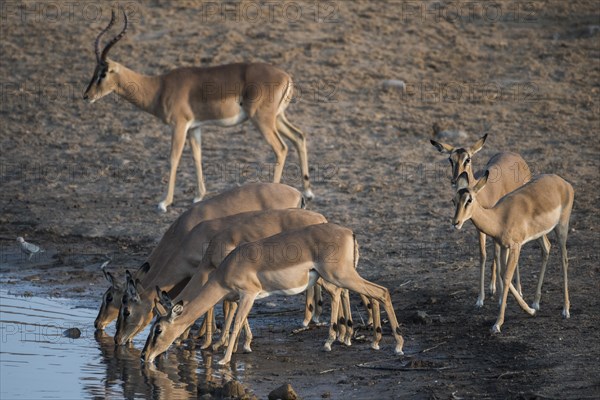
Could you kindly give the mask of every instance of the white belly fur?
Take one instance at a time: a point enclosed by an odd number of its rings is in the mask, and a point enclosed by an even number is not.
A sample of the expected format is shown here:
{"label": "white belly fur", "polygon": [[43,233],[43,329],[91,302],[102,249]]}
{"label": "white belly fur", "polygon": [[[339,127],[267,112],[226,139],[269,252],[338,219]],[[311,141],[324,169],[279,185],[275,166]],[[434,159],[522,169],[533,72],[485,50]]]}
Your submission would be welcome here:
{"label": "white belly fur", "polygon": [[311,269],[308,274],[308,284],[299,287],[270,291],[262,291],[257,295],[256,299],[260,299],[265,298],[272,295],[295,295],[304,292],[308,288],[314,285],[319,276],[317,272]]}
{"label": "white belly fur", "polygon": [[190,127],[191,129],[205,126],[210,125],[215,125],[223,127],[228,127],[237,125],[247,120],[248,119],[247,115],[244,110],[240,107],[239,113],[235,116],[223,119],[217,120],[194,121]]}

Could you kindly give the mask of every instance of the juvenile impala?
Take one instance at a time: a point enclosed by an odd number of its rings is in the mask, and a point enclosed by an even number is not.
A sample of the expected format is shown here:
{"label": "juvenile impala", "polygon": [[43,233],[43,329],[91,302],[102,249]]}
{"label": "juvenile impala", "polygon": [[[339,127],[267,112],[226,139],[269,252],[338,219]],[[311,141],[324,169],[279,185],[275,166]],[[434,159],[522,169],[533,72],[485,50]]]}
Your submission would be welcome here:
{"label": "juvenile impala", "polygon": [[548,256],[543,258],[533,309],[528,307],[518,292],[511,284],[522,246],[528,242],[542,237],[552,231],[556,233],[560,246],[562,261],[564,284],[564,305],[562,314],[565,319],[570,317],[567,273],[568,265],[566,244],[568,232],[569,221],[574,199],[574,191],[570,184],[557,175],[541,175],[500,199],[496,205],[490,208],[483,207],[479,201],[478,195],[488,182],[489,170],[473,187],[469,186],[468,174],[462,172],[457,182],[457,192],[454,198],[456,208],[452,223],[456,229],[460,229],[466,220],[471,219],[478,230],[492,237],[501,247],[500,261],[504,272],[504,285],[499,316],[493,327],[493,332],[499,333],[504,320],[506,304],[509,289],[520,305],[529,315],[534,315],[539,306],[541,295],[541,287],[547,263]]}
{"label": "juvenile impala", "polygon": [[274,183],[280,181],[288,149],[281,135],[291,141],[297,150],[300,162],[305,197],[310,200],[313,196],[310,186],[305,134],[289,122],[284,113],[292,98],[293,84],[291,77],[283,71],[271,65],[260,63],[230,64],[204,68],[196,67],[183,67],[172,70],[162,75],[150,76],[142,75],[108,58],[109,51],[127,32],[127,16],[124,11],[124,29],[107,44],[100,53],[100,38],[114,25],[115,17],[114,10],[109,24],[98,36],[95,42],[96,66],[91,80],[84,94],[84,99],[92,103],[112,92],[173,127],[170,157],[170,172],[166,197],[159,204],[159,209],[164,211],[172,204],[177,170],[188,132],[197,176],[197,194],[194,202],[201,200],[206,192],[203,179],[201,160],[201,128],[208,125],[227,127],[234,126],[249,120],[254,124],[275,153],[276,161],[273,178]]}
{"label": "juvenile impala", "polygon": [[[220,300],[240,300],[233,331],[224,358],[218,363],[222,365],[229,363],[243,322],[246,318],[255,300],[274,294],[296,294],[304,291],[320,277],[339,288],[349,289],[371,298],[374,320],[374,339],[371,347],[378,350],[381,337],[381,325],[379,309],[379,302],[383,302],[396,340],[395,353],[402,354],[403,341],[388,290],[360,277],[356,270],[358,259],[358,245],[352,231],[338,225],[327,223],[290,231],[239,246],[227,256],[205,285],[180,297],[164,316],[157,317],[152,327],[142,354],[142,361],[151,362],[160,354],[166,351],[173,342],[194,320],[203,315]],[[333,295],[331,315],[335,319],[341,297]],[[330,327],[326,346],[336,339],[336,327],[334,322]]]}
{"label": "juvenile impala", "polygon": [[[204,200],[193,205],[173,222],[150,255],[147,261],[133,276],[134,281],[140,280],[141,286],[145,286],[159,275],[173,273],[165,270],[165,266],[172,255],[178,248],[177,243],[181,243],[189,231],[203,221],[218,218],[243,212],[271,209],[282,209],[298,207],[304,207],[304,199],[299,191],[287,185],[274,183],[250,183],[223,192],[209,199]],[[118,316],[122,298],[125,288],[117,283],[112,275],[104,271],[105,277],[111,284],[110,288],[104,293],[98,316],[95,322],[96,329],[103,329]]]}
{"label": "juvenile impala", "polygon": [[[527,163],[519,154],[511,152],[504,152],[498,153],[491,157],[483,170],[473,173],[472,158],[483,146],[487,138],[487,134],[482,137],[472,146],[468,148],[457,148],[447,144],[431,140],[431,144],[440,152],[449,154],[449,159],[452,169],[451,184],[455,187],[459,176],[465,171],[471,183],[482,176],[485,171],[490,171],[492,177],[485,187],[478,195],[478,201],[485,208],[493,207],[500,198],[526,183],[531,179],[531,174]],[[480,258],[480,282],[479,295],[476,303],[476,307],[483,307],[485,296],[486,237],[484,233],[478,230]],[[500,254],[499,247],[495,244],[491,271],[492,275],[489,288],[491,294],[496,293],[496,274],[497,258]],[[521,294],[519,269],[517,265],[516,273],[517,289]],[[548,242],[544,235],[540,242],[544,242],[541,249],[545,248],[544,244]],[[502,291],[502,282],[500,277],[500,287]]]}
{"label": "juvenile impala", "polygon": [[[241,243],[256,240],[276,234],[288,229],[293,229],[309,225],[323,223],[327,221],[321,214],[301,209],[293,209],[281,210],[266,210],[235,214],[230,216],[204,221],[192,229],[183,241],[173,242],[172,245],[176,250],[168,261],[161,268],[162,272],[144,286],[128,275],[127,284],[118,318],[115,344],[122,345],[130,341],[152,321],[154,304],[158,297],[155,288],[159,287],[161,291],[165,291],[172,297],[177,296],[188,284],[199,285],[204,284],[215,268],[209,263],[202,263],[208,245],[218,233],[230,227],[237,233],[230,236],[233,242]],[[211,338],[212,311],[207,319],[207,339]],[[201,276],[200,282],[191,278],[197,275]],[[205,347],[211,343],[205,343]]]}

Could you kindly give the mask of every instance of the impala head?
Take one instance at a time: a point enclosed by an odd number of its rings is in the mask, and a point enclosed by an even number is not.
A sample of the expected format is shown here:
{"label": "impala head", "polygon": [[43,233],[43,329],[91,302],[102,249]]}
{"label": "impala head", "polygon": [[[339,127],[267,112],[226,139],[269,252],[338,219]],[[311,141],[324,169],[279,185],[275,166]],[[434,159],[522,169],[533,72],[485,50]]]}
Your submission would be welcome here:
{"label": "impala head", "polygon": [[449,159],[452,169],[452,175],[451,182],[454,188],[456,187],[458,178],[463,172],[467,172],[471,176],[473,176],[471,159],[474,154],[481,150],[487,138],[487,133],[477,141],[474,145],[467,149],[463,148],[456,148],[450,145],[438,142],[434,140],[430,140],[431,144],[437,148],[439,152],[449,154]]}
{"label": "impala head", "polygon": [[457,229],[461,229],[463,224],[472,217],[474,204],[476,200],[477,193],[485,186],[490,172],[486,170],[485,174],[481,177],[473,187],[469,187],[469,180],[467,172],[462,172],[457,181],[457,191],[453,200],[455,208],[455,213],[451,224]]}
{"label": "impala head", "polygon": [[178,337],[184,332],[187,327],[185,324],[177,324],[178,317],[181,315],[184,309],[183,305],[183,301],[178,302],[177,304],[173,305],[168,295],[157,287],[158,303],[167,311],[163,313],[156,307],[155,311],[157,315],[156,319],[152,326],[141,356],[142,361],[148,363],[152,363],[156,357],[165,352]]}
{"label": "impala head", "polygon": [[123,294],[123,290],[121,286],[117,284],[112,274],[103,267],[102,270],[104,276],[111,286],[104,293],[98,315],[95,320],[94,325],[97,330],[103,330],[112,321],[117,318],[121,304],[121,298]]}
{"label": "impala head", "polygon": [[108,43],[100,53],[100,38],[113,26],[115,19],[115,14],[113,9],[110,22],[106,28],[100,32],[95,41],[95,51],[97,63],[91,80],[83,96],[84,100],[88,100],[91,103],[111,93],[115,88],[118,80],[119,64],[106,58],[109,51],[126,33],[128,24],[128,20],[125,11],[123,11],[124,19],[124,29]]}
{"label": "impala head", "polygon": [[122,296],[121,305],[118,315],[117,322],[117,329],[115,335],[115,343],[118,345],[124,345],[131,341],[133,337],[139,333],[152,320],[152,303],[144,299],[140,296],[144,290],[139,280],[134,278],[129,271],[126,271],[126,287]]}

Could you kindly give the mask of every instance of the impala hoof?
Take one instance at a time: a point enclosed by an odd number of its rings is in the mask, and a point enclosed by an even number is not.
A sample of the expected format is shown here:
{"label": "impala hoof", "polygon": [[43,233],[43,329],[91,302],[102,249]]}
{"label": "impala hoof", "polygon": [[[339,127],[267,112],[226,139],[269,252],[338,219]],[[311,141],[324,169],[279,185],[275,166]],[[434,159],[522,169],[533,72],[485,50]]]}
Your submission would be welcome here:
{"label": "impala hoof", "polygon": [[315,198],[314,194],[311,189],[308,189],[304,191],[303,195],[306,200],[309,201],[313,200]]}
{"label": "impala hoof", "polygon": [[331,343],[328,343],[328,342],[324,344],[323,350],[326,352],[331,352],[332,348],[331,350]]}
{"label": "impala hoof", "polygon": [[161,212],[166,213],[167,211],[167,207],[166,202],[163,201],[158,204],[158,211]]}
{"label": "impala hoof", "polygon": [[375,343],[372,343],[371,346],[372,349],[375,350],[379,350],[380,348],[379,344]]}
{"label": "impala hoof", "polygon": [[402,348],[402,345],[397,345],[395,349],[395,354],[398,355],[404,355]]}
{"label": "impala hoof", "polygon": [[479,297],[476,303],[476,307],[479,308],[483,307],[484,303],[484,300],[480,298]]}
{"label": "impala hoof", "polygon": [[497,334],[501,333],[500,325],[496,324],[492,327],[492,333]]}
{"label": "impala hoof", "polygon": [[196,197],[193,199],[193,203],[196,203],[202,201],[203,197]]}
{"label": "impala hoof", "polygon": [[218,365],[224,366],[229,364],[230,360],[229,360],[225,358],[217,362]]}
{"label": "impala hoof", "polygon": [[570,314],[569,310],[563,309],[562,314],[563,318],[566,319],[570,318]]}
{"label": "impala hoof", "polygon": [[533,309],[537,311],[541,310],[540,309],[540,307],[539,302],[534,302],[531,307]]}

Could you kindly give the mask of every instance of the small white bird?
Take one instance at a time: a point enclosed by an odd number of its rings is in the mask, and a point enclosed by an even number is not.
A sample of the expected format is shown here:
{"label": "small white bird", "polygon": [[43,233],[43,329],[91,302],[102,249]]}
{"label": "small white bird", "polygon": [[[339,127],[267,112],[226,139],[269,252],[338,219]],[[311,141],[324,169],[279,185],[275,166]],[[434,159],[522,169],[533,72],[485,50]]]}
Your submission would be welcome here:
{"label": "small white bird", "polygon": [[31,260],[32,256],[37,253],[42,252],[44,252],[44,250],[38,246],[34,244],[26,242],[23,237],[17,237],[17,242],[19,242],[22,253],[29,255],[29,260]]}

